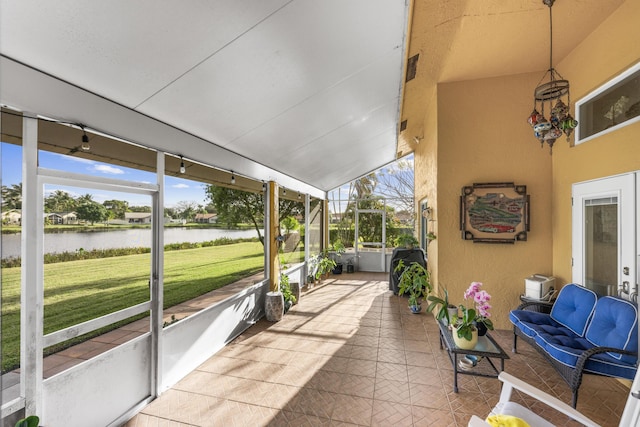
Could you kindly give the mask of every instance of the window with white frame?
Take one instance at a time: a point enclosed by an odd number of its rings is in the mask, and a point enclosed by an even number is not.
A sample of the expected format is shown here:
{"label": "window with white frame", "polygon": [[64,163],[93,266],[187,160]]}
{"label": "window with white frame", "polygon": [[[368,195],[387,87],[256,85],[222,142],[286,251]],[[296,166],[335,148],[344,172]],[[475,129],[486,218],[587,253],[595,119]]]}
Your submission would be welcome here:
{"label": "window with white frame", "polygon": [[640,62],[626,71],[595,90],[580,100],[576,104],[577,119],[579,123],[576,133],[576,145],[640,120]]}

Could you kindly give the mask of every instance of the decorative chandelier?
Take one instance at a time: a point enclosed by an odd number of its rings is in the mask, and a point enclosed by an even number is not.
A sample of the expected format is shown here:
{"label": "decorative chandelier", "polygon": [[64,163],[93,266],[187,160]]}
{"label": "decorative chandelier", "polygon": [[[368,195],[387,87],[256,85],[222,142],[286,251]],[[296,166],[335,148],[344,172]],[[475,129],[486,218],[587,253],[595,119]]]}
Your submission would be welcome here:
{"label": "decorative chandelier", "polygon": [[[550,37],[550,43],[549,68],[543,76],[534,91],[534,107],[528,121],[534,131],[534,135],[540,142],[543,148],[545,141],[549,146],[551,155],[553,145],[558,138],[565,134],[568,142],[571,134],[579,123],[572,117],[569,111],[570,102],[569,81],[564,79],[553,67],[553,43],[552,20],[552,6],[556,0],[542,0],[545,5],[549,7]],[[548,120],[545,116],[545,104],[550,115]],[[548,74],[549,81],[541,84]],[[566,96],[566,103],[561,99]],[[556,100],[555,105],[551,105]]]}

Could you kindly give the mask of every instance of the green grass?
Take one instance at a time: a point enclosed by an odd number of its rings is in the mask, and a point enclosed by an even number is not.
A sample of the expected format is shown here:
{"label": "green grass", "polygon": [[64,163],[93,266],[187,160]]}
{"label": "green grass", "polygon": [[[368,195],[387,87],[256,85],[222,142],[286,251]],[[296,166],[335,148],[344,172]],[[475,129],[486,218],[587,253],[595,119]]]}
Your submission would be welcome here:
{"label": "green grass", "polygon": [[[109,258],[75,261],[44,265],[45,284],[44,301],[44,334],[50,333],[149,300],[150,253]],[[164,308],[170,307],[263,270],[263,248],[259,242],[244,242],[230,245],[164,252]],[[20,327],[20,267],[2,269],[2,372],[9,370],[19,365]]]}

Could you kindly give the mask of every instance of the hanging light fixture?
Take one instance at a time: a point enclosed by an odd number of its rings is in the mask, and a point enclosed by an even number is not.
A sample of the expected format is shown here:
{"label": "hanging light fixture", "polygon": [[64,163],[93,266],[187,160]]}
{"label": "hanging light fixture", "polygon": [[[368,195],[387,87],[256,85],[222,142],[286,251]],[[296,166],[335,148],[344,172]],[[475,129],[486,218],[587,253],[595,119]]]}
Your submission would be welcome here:
{"label": "hanging light fixture", "polygon": [[86,151],[84,152],[90,151],[91,148],[89,143],[89,139],[87,135],[84,127],[82,127],[83,133],[82,138],[82,142],[81,147],[82,151]]}
{"label": "hanging light fixture", "polygon": [[[534,92],[534,108],[527,121],[534,130],[534,134],[543,147],[545,142],[549,145],[551,155],[553,145],[558,138],[565,134],[568,142],[571,134],[579,123],[572,117],[569,110],[570,104],[570,84],[553,68],[553,43],[552,20],[552,6],[556,0],[542,0],[545,5],[549,7],[550,41],[549,68],[540,81]],[[545,104],[549,116],[549,120],[545,116]],[[541,84],[548,74],[549,81]],[[562,100],[566,95],[566,103]],[[551,104],[556,101],[555,105]]]}
{"label": "hanging light fixture", "polygon": [[183,174],[187,171],[186,170],[182,155],[180,158],[181,160],[179,172],[182,174]]}
{"label": "hanging light fixture", "polygon": [[231,171],[231,181],[230,179],[231,184],[235,184],[236,181],[235,178],[233,171]]}

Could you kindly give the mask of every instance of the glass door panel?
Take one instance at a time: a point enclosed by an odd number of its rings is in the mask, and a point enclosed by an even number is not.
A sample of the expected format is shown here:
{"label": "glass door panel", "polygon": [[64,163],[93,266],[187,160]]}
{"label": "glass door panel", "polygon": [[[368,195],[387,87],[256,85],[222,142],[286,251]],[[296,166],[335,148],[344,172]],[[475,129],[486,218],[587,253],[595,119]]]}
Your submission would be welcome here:
{"label": "glass door panel", "polygon": [[618,220],[618,201],[616,197],[601,199],[588,199],[584,201],[584,219],[585,275],[584,285],[601,295],[615,295],[617,291],[617,278]]}
{"label": "glass door panel", "polygon": [[573,185],[573,195],[572,231],[573,239],[573,281],[595,291],[601,295],[618,295],[630,299],[635,299],[637,295],[636,274],[636,261],[635,174],[631,173]]}

